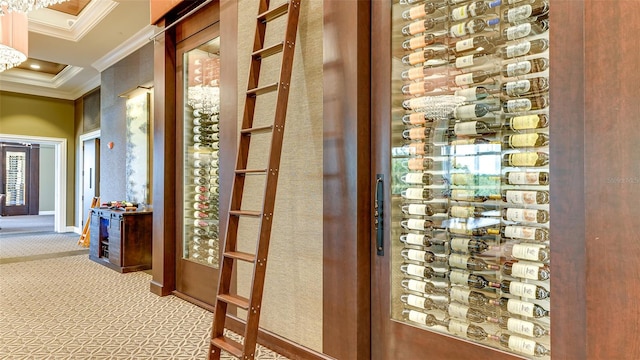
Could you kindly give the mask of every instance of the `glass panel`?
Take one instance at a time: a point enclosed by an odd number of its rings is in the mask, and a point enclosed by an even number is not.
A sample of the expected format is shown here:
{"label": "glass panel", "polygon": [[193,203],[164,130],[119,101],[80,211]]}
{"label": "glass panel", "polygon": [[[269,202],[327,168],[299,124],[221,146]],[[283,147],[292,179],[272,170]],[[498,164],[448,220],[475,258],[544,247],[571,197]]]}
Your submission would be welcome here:
{"label": "glass panel", "polygon": [[392,319],[427,330],[448,334],[526,357],[550,357],[549,245],[548,24],[549,0],[466,1],[462,0],[394,0],[392,4],[392,106],[391,151],[392,155],[391,310]]}
{"label": "glass panel", "polygon": [[6,200],[5,205],[10,206],[15,206],[26,205],[26,197],[25,193],[26,181],[26,153],[22,152],[6,151],[6,186],[5,190],[6,194]]}
{"label": "glass panel", "polygon": [[220,74],[219,37],[208,42],[184,54],[185,103],[184,120],[184,197],[185,201],[184,208],[183,258],[217,268],[219,264],[219,203],[218,184],[220,175],[218,170],[219,108],[219,82]]}

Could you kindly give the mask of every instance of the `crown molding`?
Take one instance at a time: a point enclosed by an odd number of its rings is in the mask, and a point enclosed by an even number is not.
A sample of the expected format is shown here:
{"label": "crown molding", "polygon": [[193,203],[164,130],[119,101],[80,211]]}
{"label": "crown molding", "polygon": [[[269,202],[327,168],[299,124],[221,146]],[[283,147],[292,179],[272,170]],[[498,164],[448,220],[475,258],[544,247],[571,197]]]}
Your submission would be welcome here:
{"label": "crown molding", "polygon": [[151,38],[154,34],[156,26],[152,25],[147,25],[126,41],[101,58],[92,63],[91,66],[100,72],[105,70],[151,41]]}
{"label": "crown molding", "polygon": [[91,1],[82,11],[79,16],[75,16],[44,8],[29,13],[29,31],[76,42],[80,40],[119,4],[111,0],[101,0],[99,1]]}

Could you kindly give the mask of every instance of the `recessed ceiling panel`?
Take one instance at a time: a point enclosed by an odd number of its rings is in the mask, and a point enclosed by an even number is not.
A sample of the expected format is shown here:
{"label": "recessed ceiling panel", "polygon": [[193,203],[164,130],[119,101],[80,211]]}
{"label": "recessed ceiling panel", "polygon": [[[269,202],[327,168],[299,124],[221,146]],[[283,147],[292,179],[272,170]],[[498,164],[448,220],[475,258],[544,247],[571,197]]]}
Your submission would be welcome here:
{"label": "recessed ceiling panel", "polygon": [[47,8],[58,11],[74,16],[78,16],[81,12],[91,0],[69,0],[58,4],[52,5]]}

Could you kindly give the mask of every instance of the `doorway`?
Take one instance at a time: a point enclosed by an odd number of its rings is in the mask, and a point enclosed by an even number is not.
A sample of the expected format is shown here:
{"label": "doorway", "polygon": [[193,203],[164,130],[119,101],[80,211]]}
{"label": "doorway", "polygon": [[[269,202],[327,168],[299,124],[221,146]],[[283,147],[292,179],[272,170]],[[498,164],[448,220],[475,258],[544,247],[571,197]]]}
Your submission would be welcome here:
{"label": "doorway", "polygon": [[100,197],[100,165],[100,129],[89,133],[79,136],[79,143],[81,147],[78,153],[78,175],[79,179],[78,184],[77,215],[78,222],[77,227],[81,229],[84,225],[88,218],[88,214],[93,197]]}
{"label": "doorway", "polygon": [[54,232],[64,232],[73,231],[73,227],[67,227],[66,223],[67,217],[66,213],[67,197],[67,139],[61,138],[14,135],[10,134],[0,134],[0,142],[23,143],[27,143],[53,146],[55,154],[54,179],[55,196],[54,201]]}
{"label": "doorway", "polygon": [[37,215],[39,211],[39,145],[28,143],[14,143],[0,142],[0,155],[1,159],[0,166],[0,191],[5,195],[3,204],[0,207],[1,216],[30,215]]}

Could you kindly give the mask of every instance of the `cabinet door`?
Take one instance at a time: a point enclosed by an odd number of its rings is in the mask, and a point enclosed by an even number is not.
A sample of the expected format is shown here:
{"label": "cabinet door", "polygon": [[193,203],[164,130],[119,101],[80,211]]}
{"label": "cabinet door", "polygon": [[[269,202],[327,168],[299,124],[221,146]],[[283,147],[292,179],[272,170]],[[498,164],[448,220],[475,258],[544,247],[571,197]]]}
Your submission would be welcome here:
{"label": "cabinet door", "polygon": [[[177,183],[180,188],[177,198],[177,254],[176,289],[180,294],[209,304],[214,304],[220,257],[221,240],[220,235],[220,195],[219,188],[220,138],[224,133],[220,126],[220,91],[220,40],[218,24],[205,29],[178,44],[177,51],[178,114],[177,135],[178,156]],[[226,151],[223,156],[231,156],[230,152]]]}
{"label": "cabinet door", "polygon": [[380,179],[378,198],[384,201],[381,234],[383,253],[372,254],[372,355],[381,359],[415,359],[420,358],[457,359],[480,358],[485,359],[550,358],[549,236],[548,33],[549,1],[476,1],[376,1],[373,11],[374,32],[381,36],[373,45],[373,134],[376,154],[372,177]]}

